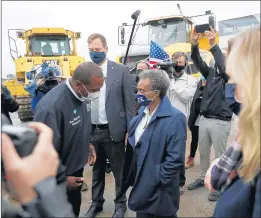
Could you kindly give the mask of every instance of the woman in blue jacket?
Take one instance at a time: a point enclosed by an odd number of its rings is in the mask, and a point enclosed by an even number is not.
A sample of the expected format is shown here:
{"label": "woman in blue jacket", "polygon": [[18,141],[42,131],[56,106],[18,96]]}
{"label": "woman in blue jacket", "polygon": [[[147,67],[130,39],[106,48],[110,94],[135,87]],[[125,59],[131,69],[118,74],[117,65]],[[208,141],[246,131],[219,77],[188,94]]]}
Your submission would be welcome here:
{"label": "woman in blue jacket", "polygon": [[156,70],[149,70],[140,74],[140,80],[137,86],[138,91],[137,95],[137,99],[141,107],[138,115],[133,118],[130,125],[128,133],[128,138],[122,181],[122,191],[126,191],[131,185],[133,187],[129,196],[128,204],[129,208],[137,213],[137,217],[177,217],[177,212],[179,208],[179,174],[180,168],[184,165],[186,138],[186,119],[183,113],[174,108],[166,95],[170,82],[168,76],[164,71]]}

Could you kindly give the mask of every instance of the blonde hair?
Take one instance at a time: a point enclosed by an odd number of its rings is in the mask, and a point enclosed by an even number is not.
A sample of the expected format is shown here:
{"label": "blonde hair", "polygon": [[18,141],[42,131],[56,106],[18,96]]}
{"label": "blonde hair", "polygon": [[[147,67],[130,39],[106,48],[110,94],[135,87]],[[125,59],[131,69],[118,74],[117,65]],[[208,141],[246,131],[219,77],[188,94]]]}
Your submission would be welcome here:
{"label": "blonde hair", "polygon": [[249,182],[253,180],[256,175],[260,172],[260,26],[254,27],[244,31],[237,35],[228,42],[227,72],[231,73],[232,78],[239,86],[241,94],[242,110],[239,119],[239,142],[242,146],[243,160],[238,172],[245,182]]}

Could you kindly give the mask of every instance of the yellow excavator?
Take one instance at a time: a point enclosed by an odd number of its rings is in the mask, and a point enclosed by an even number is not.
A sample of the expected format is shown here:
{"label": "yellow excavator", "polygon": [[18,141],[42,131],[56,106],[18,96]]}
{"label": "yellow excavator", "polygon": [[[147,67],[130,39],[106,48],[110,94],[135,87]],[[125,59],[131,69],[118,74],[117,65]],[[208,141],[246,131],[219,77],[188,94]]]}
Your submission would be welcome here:
{"label": "yellow excavator", "polygon": [[[132,27],[132,29],[129,42],[127,46],[127,52],[122,51],[116,58],[116,62],[126,64],[133,73],[137,62],[141,60],[147,59],[148,60],[150,48],[149,47],[149,43],[151,40],[155,42],[163,48],[169,54],[170,58],[175,52],[180,51],[186,53],[188,60],[188,64],[187,73],[199,78],[200,74],[191,59],[191,37],[193,29],[196,27],[196,23],[192,19],[196,17],[208,16],[208,25],[215,29],[216,23],[216,19],[214,14],[210,11],[206,11],[205,14],[188,17],[183,15],[180,8],[178,3],[178,8],[181,14],[182,15],[177,15],[161,17],[150,19],[140,24],[136,24],[137,20],[139,16],[140,12],[139,10],[133,13],[131,17],[135,20],[133,25],[128,25],[124,22],[118,29],[118,44],[126,49],[125,38],[125,28]],[[200,53],[203,59],[208,64],[213,57],[209,51],[210,47],[207,37],[202,33],[202,37],[199,42]],[[147,27],[149,32],[147,44],[134,44],[134,39],[133,35],[136,35],[135,31],[139,31],[139,28],[144,28],[142,27]],[[216,39],[217,45],[219,42],[219,36],[217,31],[216,35]],[[128,55],[129,50],[131,51]],[[132,46],[131,50],[130,46]]]}
{"label": "yellow excavator", "polygon": [[[77,66],[85,61],[84,57],[78,56],[76,48],[76,42],[81,36],[81,32],[74,32],[61,28],[33,28],[28,30],[18,29],[9,29],[8,32],[10,52],[12,58],[13,58],[16,68],[16,79],[9,80],[5,81],[5,84],[12,94],[16,99],[20,106],[18,113],[19,119],[23,122],[32,120],[33,116],[31,106],[31,102],[32,98],[28,92],[23,87],[30,83],[26,76],[26,72],[33,70],[45,62],[51,64],[59,65],[62,71],[62,77],[66,78],[72,75]],[[19,56],[16,41],[12,36],[16,33],[17,38],[24,40],[25,44],[25,56]]]}

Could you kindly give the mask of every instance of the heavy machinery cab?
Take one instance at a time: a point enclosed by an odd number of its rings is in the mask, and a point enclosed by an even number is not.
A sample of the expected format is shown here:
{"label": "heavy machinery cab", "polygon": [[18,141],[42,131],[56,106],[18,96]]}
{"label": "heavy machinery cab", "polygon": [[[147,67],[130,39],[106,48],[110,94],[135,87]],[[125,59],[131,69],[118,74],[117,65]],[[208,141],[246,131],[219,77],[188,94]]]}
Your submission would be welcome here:
{"label": "heavy machinery cab", "polygon": [[[185,16],[184,17],[181,11],[181,15],[177,15],[161,17],[150,19],[144,22],[145,23],[136,24],[136,32],[143,27],[148,27],[148,35],[146,44],[137,44],[133,38],[132,41],[132,46],[130,54],[126,57],[126,63],[131,71],[138,61],[143,60],[145,56],[149,57],[149,42],[152,41],[156,42],[159,45],[171,56],[177,51],[181,51],[187,54],[188,58],[188,73],[192,74],[196,77],[201,76],[196,68],[191,59],[191,43],[190,45],[191,40],[192,32],[196,25],[193,18],[207,16],[208,18],[208,25],[215,28],[216,24],[216,19],[214,14],[210,11],[207,11],[203,14],[189,17]],[[207,37],[203,33],[199,43],[200,52],[203,59],[208,64],[212,57],[211,53],[209,52],[210,46]],[[129,27],[133,27],[133,25],[128,25],[124,22],[118,29],[118,44],[121,46],[127,45],[125,43],[125,29]],[[123,63],[124,57],[122,53],[117,57],[117,62]],[[219,40],[218,33],[216,33],[216,41],[218,44]],[[147,49],[140,49],[144,52],[138,52],[139,48],[145,48]]]}
{"label": "heavy machinery cab", "polygon": [[151,40],[155,42],[159,45],[164,48],[172,44],[180,42],[187,43],[190,41],[190,35],[192,28],[192,21],[188,18],[186,18],[182,16],[171,16],[169,17],[163,17],[151,19],[145,22],[145,25],[148,25],[149,33],[149,41],[152,41]]}
{"label": "heavy machinery cab", "polygon": [[[11,57],[13,58],[16,66],[16,75],[18,81],[28,83],[28,82],[25,76],[25,73],[33,69],[34,66],[39,65],[45,62],[55,64],[61,66],[62,70],[62,76],[69,77],[80,63],[84,62],[84,58],[77,56],[76,47],[76,40],[80,38],[81,34],[78,32],[73,32],[69,30],[65,30],[64,28],[33,28],[29,30],[13,29],[8,30],[10,50]],[[21,39],[25,41],[25,53],[23,57],[19,55],[15,39],[11,36],[14,31],[16,32],[16,36]]]}
{"label": "heavy machinery cab", "polygon": [[50,36],[44,36],[38,35],[40,36],[33,36],[29,38],[29,49],[28,56],[67,56],[72,55],[72,51],[70,47],[70,41],[71,39],[67,36],[54,35]]}

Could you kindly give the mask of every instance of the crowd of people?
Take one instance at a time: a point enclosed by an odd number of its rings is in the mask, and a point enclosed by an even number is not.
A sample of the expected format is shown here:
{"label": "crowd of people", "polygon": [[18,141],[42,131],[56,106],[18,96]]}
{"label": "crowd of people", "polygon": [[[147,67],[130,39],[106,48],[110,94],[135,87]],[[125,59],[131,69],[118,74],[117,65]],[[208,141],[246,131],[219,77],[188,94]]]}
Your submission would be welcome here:
{"label": "crowd of people", "polygon": [[[112,217],[124,217],[127,208],[137,213],[136,217],[177,217],[181,196],[185,192],[186,169],[193,167],[196,153],[198,147],[200,159],[200,175],[195,181],[187,186],[187,190],[194,190],[206,186],[210,191],[208,199],[217,202],[213,217],[261,217],[260,206],[260,27],[254,27],[242,32],[229,40],[227,49],[221,50],[217,44],[215,30],[205,31],[214,58],[208,66],[200,56],[198,44],[201,35],[193,31],[191,43],[191,58],[202,75],[199,81],[185,72],[189,60],[184,52],[177,52],[172,55],[172,60],[177,62],[173,76],[160,69],[151,69],[146,61],[139,62],[136,67],[137,73],[134,79],[126,66],[115,63],[107,59],[108,47],[105,37],[100,34],[93,34],[87,39],[91,62],[80,63],[71,77],[58,84],[42,96],[35,108],[33,122],[28,125],[39,133],[38,141],[32,154],[24,158],[19,157],[8,135],[2,134],[2,154],[6,175],[6,184],[22,206],[21,210],[11,208],[10,203],[2,199],[4,207],[3,217],[17,216],[24,217],[79,217],[82,199],[81,192],[84,181],[83,172],[86,164],[92,165],[91,205],[83,217],[94,217],[103,210],[104,198],[106,165],[109,161],[115,181],[115,208]],[[2,110],[6,115],[17,110],[19,106],[6,89],[2,86]],[[227,145],[233,113],[239,116],[238,134],[231,145]],[[189,156],[185,158],[187,135],[187,129],[191,131],[191,144]],[[210,163],[210,153],[212,143],[215,153],[215,160]],[[132,187],[128,198],[125,192]]]}

